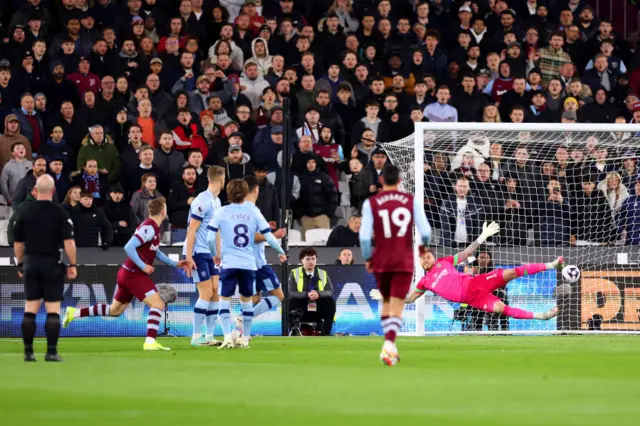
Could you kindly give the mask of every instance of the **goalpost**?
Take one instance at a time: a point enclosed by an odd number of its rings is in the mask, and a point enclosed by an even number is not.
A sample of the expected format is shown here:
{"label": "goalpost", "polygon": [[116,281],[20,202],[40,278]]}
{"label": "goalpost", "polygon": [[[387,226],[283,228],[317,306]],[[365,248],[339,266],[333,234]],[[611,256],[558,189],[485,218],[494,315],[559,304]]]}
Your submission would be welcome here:
{"label": "goalpost", "polygon": [[[501,227],[500,235],[492,239],[464,265],[465,271],[472,274],[484,272],[488,258],[492,259],[492,267],[504,269],[527,263],[547,262],[564,255],[565,263],[576,265],[581,269],[581,278],[575,283],[564,282],[557,271],[549,271],[511,281],[502,296],[509,305],[532,311],[544,311],[558,304],[559,316],[551,321],[515,320],[449,303],[429,292],[406,310],[404,333],[416,335],[462,333],[512,334],[563,333],[640,333],[640,197],[636,198],[636,182],[640,177],[637,157],[640,153],[640,124],[589,124],[417,123],[414,134],[401,140],[382,144],[392,162],[401,168],[402,188],[422,200],[434,232],[432,243],[437,257],[454,255],[477,237],[483,221],[497,221]],[[423,274],[419,261],[416,241],[414,286]]]}

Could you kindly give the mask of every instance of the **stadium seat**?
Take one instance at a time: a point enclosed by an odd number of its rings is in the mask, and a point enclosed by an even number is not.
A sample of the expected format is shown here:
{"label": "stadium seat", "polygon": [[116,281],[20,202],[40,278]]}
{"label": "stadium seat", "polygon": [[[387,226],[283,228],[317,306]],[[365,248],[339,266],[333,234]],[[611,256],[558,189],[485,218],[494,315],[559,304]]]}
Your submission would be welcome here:
{"label": "stadium seat", "polygon": [[307,245],[302,240],[302,235],[300,231],[295,229],[289,229],[288,231],[289,239],[288,241],[289,245],[294,246],[302,246]]}
{"label": "stadium seat", "polygon": [[308,245],[319,245],[324,246],[327,242],[330,235],[333,229],[312,229],[305,232],[305,240]]}

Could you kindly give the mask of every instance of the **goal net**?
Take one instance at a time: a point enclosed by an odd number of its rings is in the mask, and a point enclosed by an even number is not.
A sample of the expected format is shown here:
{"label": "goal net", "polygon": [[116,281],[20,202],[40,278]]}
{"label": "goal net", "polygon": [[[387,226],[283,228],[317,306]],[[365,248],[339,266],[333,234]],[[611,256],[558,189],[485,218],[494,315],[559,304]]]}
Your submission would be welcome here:
{"label": "goal net", "polygon": [[[429,292],[414,305],[407,306],[404,332],[417,334],[470,332],[475,333],[568,333],[601,332],[640,333],[640,271],[638,247],[640,243],[640,193],[640,178],[637,157],[640,146],[640,125],[453,123],[418,123],[415,134],[402,140],[382,144],[392,162],[401,168],[403,189],[423,199],[427,216],[434,230],[432,244],[437,258],[458,253],[479,236],[483,222],[499,221],[501,230],[461,267],[466,273],[479,274],[499,268],[506,269],[528,263],[545,263],[563,255],[566,264],[577,265],[582,274],[578,282],[566,282],[556,270],[518,278],[496,293],[508,305],[535,312],[545,311],[557,305],[560,311],[557,318],[549,321],[517,320],[448,302]],[[416,283],[423,274],[416,251]]]}

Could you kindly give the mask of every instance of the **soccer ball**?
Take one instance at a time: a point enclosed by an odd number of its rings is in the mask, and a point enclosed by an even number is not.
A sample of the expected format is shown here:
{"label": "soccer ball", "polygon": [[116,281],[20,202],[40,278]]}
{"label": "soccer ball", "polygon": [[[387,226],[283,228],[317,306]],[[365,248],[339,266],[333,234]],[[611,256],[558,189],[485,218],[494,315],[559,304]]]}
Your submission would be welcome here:
{"label": "soccer ball", "polygon": [[569,283],[573,283],[577,282],[580,278],[581,273],[579,268],[577,266],[573,265],[568,265],[563,268],[562,273],[562,277],[565,282]]}

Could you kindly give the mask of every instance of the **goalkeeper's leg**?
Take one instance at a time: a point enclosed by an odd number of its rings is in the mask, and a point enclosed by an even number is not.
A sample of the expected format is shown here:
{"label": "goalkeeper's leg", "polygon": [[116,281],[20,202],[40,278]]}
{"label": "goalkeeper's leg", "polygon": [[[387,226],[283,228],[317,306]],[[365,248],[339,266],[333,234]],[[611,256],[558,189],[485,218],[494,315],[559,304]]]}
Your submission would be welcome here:
{"label": "goalkeeper's leg", "polygon": [[112,317],[118,317],[123,313],[129,304],[129,302],[123,303],[114,298],[114,299],[110,305],[104,304],[98,304],[83,308],[67,307],[65,311],[63,322],[63,328],[68,327],[71,322],[79,318],[103,316]]}
{"label": "goalkeeper's leg", "polygon": [[548,320],[553,318],[557,316],[558,311],[557,307],[552,308],[545,312],[532,312],[509,306],[498,300],[493,304],[492,312],[505,315],[517,319],[527,319]]}
{"label": "goalkeeper's leg", "polygon": [[[563,257],[558,257],[557,259],[551,262],[545,263],[531,264],[527,264],[511,269],[504,271],[503,274],[504,285],[513,280],[519,277],[530,275],[532,275],[549,270],[556,269],[561,269],[564,265]],[[492,291],[498,288],[502,286],[498,286],[492,289]]]}

